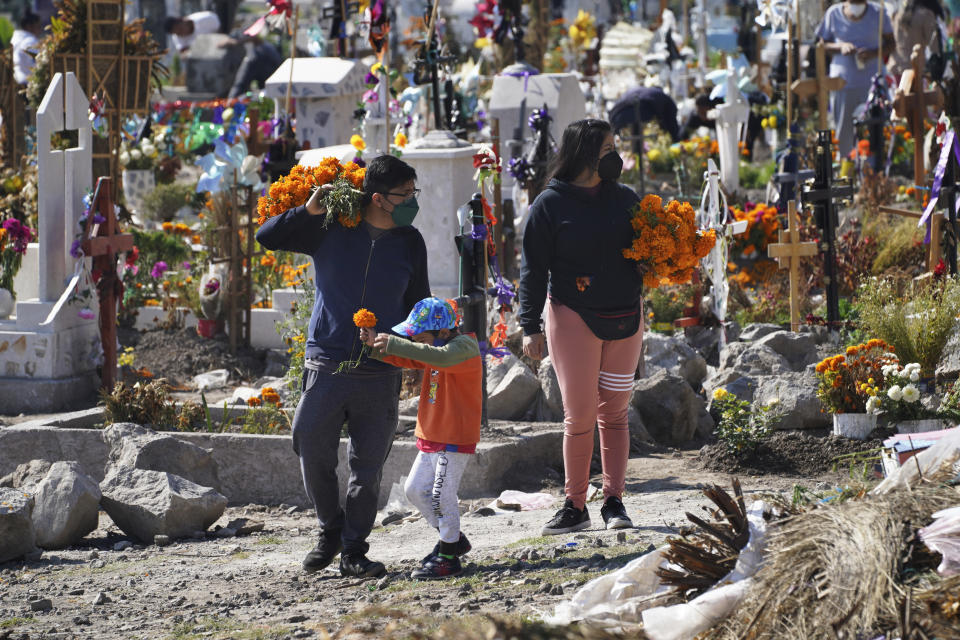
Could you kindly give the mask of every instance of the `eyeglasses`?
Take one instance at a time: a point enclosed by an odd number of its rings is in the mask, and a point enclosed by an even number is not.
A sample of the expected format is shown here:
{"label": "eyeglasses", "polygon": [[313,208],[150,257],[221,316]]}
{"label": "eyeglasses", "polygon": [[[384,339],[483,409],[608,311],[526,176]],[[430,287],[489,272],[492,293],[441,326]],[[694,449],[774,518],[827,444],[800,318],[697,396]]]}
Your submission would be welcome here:
{"label": "eyeglasses", "polygon": [[421,191],[420,189],[415,189],[408,193],[399,193],[385,192],[381,192],[381,195],[402,197],[406,199],[417,197],[420,195]]}

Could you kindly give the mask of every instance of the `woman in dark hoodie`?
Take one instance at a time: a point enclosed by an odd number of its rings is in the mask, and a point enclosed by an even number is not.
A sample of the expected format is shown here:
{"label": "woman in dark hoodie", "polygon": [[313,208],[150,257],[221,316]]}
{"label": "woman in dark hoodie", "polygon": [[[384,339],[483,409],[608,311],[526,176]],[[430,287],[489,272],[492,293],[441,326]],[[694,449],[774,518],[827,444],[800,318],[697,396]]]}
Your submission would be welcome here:
{"label": "woman in dark hoodie", "polygon": [[[621,250],[632,243],[631,210],[639,199],[631,189],[616,182],[623,168],[609,123],[589,118],[570,124],[564,132],[548,186],[534,201],[524,234],[520,288],[520,320],[524,332],[523,353],[534,359],[542,358],[547,344],[563,396],[565,420],[564,454],[566,503],[543,529],[544,536],[589,528],[591,524],[585,504],[592,458],[594,425],[598,423],[602,458],[604,504],[600,511],[607,529],[633,527],[621,501],[629,449],[628,405],[642,346],[642,276],[634,262],[624,258]],[[546,335],[541,326],[541,318],[546,304]]]}

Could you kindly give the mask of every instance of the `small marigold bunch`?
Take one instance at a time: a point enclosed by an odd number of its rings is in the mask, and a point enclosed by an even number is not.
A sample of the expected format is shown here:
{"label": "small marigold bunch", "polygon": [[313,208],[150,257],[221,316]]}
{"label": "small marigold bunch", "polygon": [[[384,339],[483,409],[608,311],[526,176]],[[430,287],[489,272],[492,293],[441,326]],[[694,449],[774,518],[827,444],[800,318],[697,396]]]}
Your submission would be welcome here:
{"label": "small marigold bunch", "polygon": [[353,162],[341,164],[335,157],[324,158],[316,167],[295,166],[288,175],[271,184],[266,194],[258,200],[258,224],[263,224],[267,219],[278,215],[289,209],[305,204],[315,189],[329,184],[334,186],[323,198],[323,204],[327,210],[325,224],[328,225],[335,220],[345,227],[356,227],[359,223],[359,204],[366,170]]}
{"label": "small marigold bunch", "polygon": [[765,256],[768,244],[778,242],[778,232],[780,228],[776,207],[760,203],[753,205],[747,203],[745,209],[731,207],[730,211],[736,221],[747,221],[747,229],[745,233],[735,236],[731,250],[731,254],[744,258],[754,258],[757,254]]}
{"label": "small marigold bunch", "polygon": [[263,402],[273,404],[279,407],[282,402],[280,395],[273,387],[263,387],[260,396]]}
{"label": "small marigold bunch", "polygon": [[374,313],[364,308],[360,308],[353,316],[353,321],[356,327],[361,328],[371,328],[375,327],[377,323],[377,319]]}
{"label": "small marigold bunch", "polygon": [[816,365],[816,373],[818,380],[817,395],[826,411],[833,413],[866,413],[868,403],[872,406],[877,400],[871,401],[884,386],[886,366],[898,364],[898,359],[894,352],[894,347],[879,339],[872,339],[865,343],[848,347],[845,353],[826,358]]}
{"label": "small marigold bunch", "polygon": [[635,207],[631,221],[635,236],[630,247],[622,250],[623,256],[648,266],[644,278],[644,285],[651,289],[670,284],[685,284],[690,282],[700,259],[706,256],[715,245],[716,235],[714,229],[702,233],[696,226],[694,209],[687,202],[670,201],[664,208],[661,197],[647,194]]}

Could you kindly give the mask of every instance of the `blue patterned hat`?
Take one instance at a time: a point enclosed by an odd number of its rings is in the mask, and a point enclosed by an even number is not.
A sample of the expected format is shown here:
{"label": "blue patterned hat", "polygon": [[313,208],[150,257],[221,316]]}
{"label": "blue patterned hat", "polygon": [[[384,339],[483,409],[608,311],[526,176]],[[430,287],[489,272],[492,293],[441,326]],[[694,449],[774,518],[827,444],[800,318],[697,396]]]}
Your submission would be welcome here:
{"label": "blue patterned hat", "polygon": [[451,305],[443,299],[431,297],[417,302],[405,321],[395,325],[392,329],[395,333],[409,337],[427,331],[445,329],[453,329],[456,325],[456,315]]}

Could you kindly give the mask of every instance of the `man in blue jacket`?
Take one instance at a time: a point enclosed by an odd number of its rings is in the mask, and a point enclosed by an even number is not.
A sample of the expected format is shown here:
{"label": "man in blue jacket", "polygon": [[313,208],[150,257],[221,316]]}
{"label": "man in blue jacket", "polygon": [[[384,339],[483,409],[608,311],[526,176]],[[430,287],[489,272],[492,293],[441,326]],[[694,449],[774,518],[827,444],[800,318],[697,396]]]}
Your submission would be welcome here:
{"label": "man in blue jacket", "polygon": [[[343,576],[373,577],[385,573],[384,564],[367,559],[367,538],[375,521],[382,468],[396,432],[401,371],[381,361],[364,358],[359,366],[336,373],[342,362],[358,357],[362,345],[351,317],[360,308],[370,309],[377,317],[376,332],[386,332],[403,320],[417,301],[430,296],[425,242],[419,232],[410,226],[418,210],[415,170],[396,157],[387,155],[372,159],[367,168],[362,201],[362,222],[352,229],[333,222],[326,228],[319,189],[307,203],[268,220],[257,233],[257,240],[268,249],[300,252],[312,256],[316,277],[316,299],[308,329],[302,395],[293,420],[293,449],[299,454],[306,492],[315,505],[320,526],[319,542],[302,563],[308,573],[326,568],[341,550],[340,571]],[[340,433],[346,421],[349,440],[348,454],[350,473],[344,508],[340,508],[337,468]]]}

